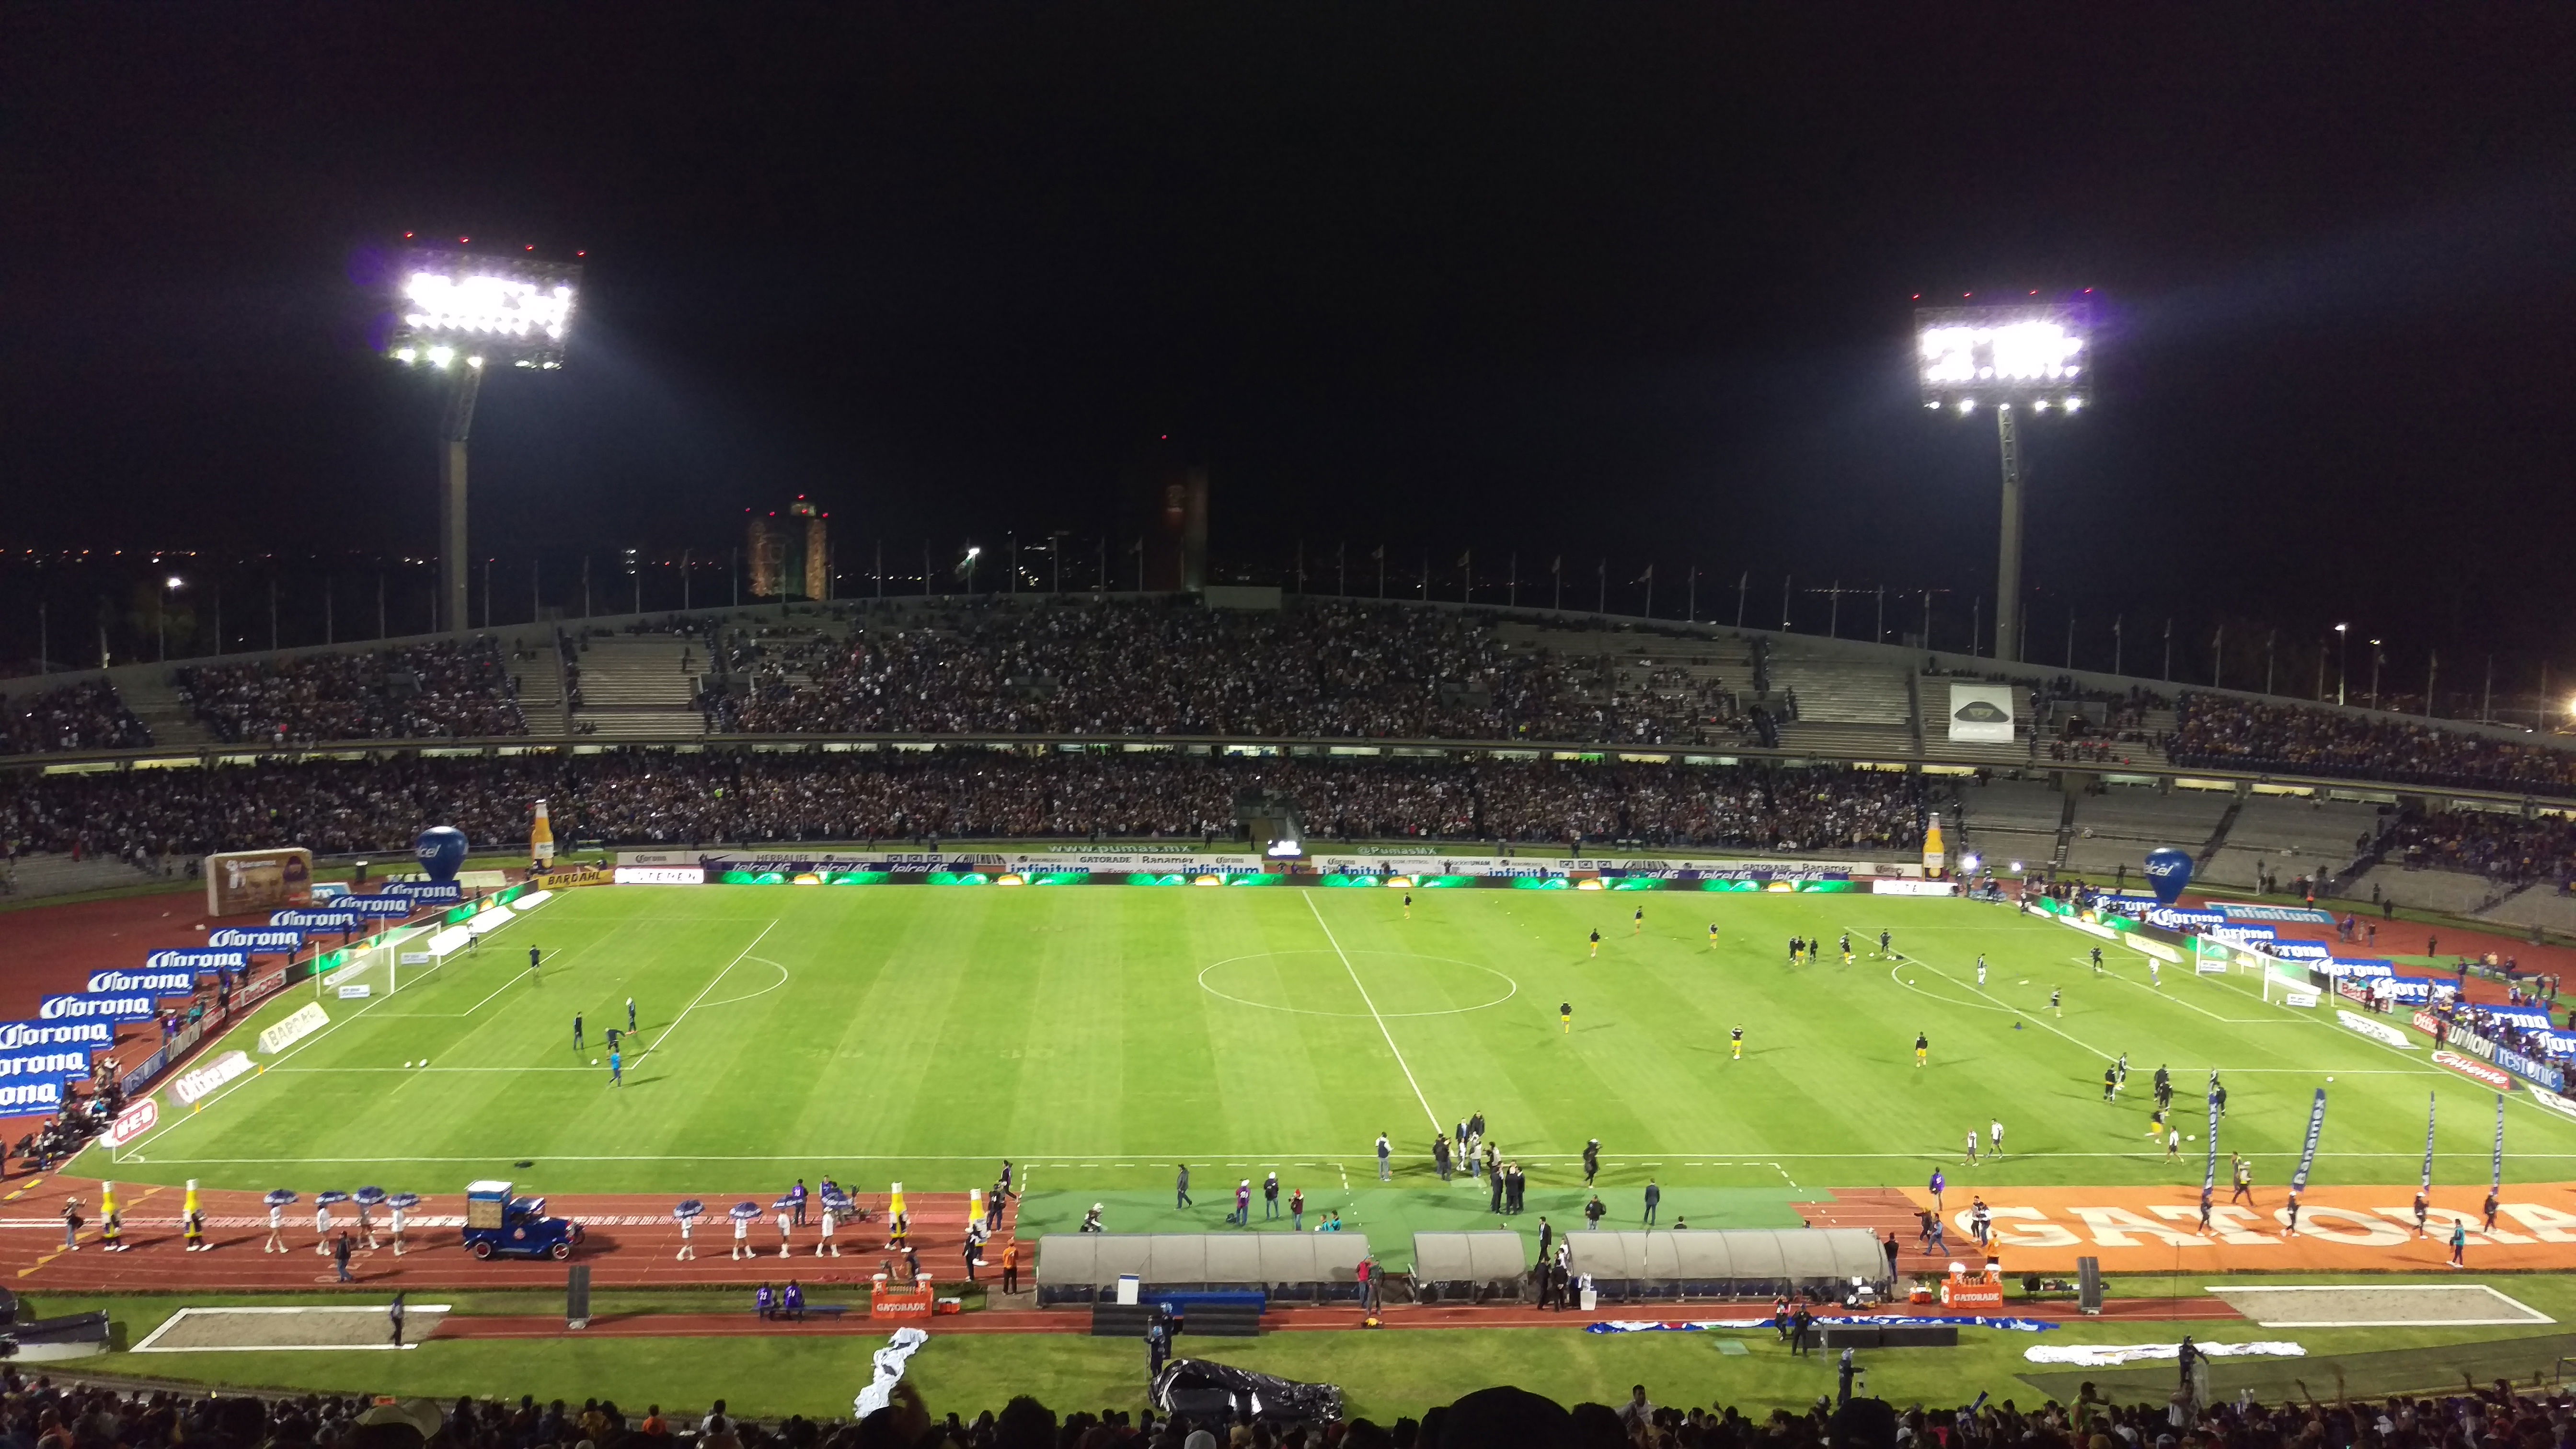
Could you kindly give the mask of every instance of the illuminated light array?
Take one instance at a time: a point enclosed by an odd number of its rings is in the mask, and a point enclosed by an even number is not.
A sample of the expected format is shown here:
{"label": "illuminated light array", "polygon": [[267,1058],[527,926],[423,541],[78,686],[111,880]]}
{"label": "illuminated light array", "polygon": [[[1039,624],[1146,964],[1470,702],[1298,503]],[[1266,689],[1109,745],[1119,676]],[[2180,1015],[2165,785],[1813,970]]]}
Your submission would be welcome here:
{"label": "illuminated light array", "polygon": [[1923,383],[1927,388],[1982,382],[2026,382],[2070,379],[2082,370],[2074,359],[2083,347],[2083,338],[2060,322],[2041,320],[1998,326],[1937,326],[1924,329],[1919,338]]}
{"label": "illuminated light array", "polygon": [[403,293],[416,309],[403,317],[407,326],[430,331],[479,333],[522,338],[542,336],[559,341],[564,337],[574,295],[570,285],[547,286],[500,276],[453,277],[431,272],[414,272]]}

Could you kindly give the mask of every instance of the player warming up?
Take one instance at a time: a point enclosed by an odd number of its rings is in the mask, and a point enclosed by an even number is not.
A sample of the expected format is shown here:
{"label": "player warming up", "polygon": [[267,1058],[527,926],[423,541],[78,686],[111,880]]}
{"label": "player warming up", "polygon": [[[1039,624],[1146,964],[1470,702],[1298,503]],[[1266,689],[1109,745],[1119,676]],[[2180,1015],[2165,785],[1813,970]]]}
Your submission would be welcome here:
{"label": "player warming up", "polygon": [[1641,905],[1635,909],[1633,918],[1632,935],[1642,935],[1643,910]]}
{"label": "player warming up", "polygon": [[1988,969],[1986,957],[1981,952],[1976,961],[1976,975],[1977,985],[1981,988],[1987,984]]}
{"label": "player warming up", "polygon": [[1855,960],[1850,934],[1846,931],[1839,937],[1839,944],[1843,965],[1847,967],[1851,966]]}
{"label": "player warming up", "polygon": [[1709,949],[1713,951],[1719,946],[1719,924],[1713,921],[1708,925],[1708,941]]}
{"label": "player warming up", "polygon": [[572,1026],[572,1033],[573,1043],[577,1052],[584,1048],[584,1023],[582,1013],[576,1012]]}
{"label": "player warming up", "polygon": [[540,948],[532,945],[529,949],[529,956],[528,967],[532,976],[532,980],[542,980],[539,970],[542,954]]}
{"label": "player warming up", "polygon": [[1561,1026],[1564,1033],[1570,1034],[1570,1027],[1572,1007],[1569,1001],[1560,1003],[1560,1014]]}
{"label": "player warming up", "polygon": [[1600,933],[1596,927],[1590,933],[1589,939],[1590,943],[1590,954],[1591,958],[1597,958],[1601,937]]}
{"label": "player warming up", "polygon": [[1926,1066],[1928,1062],[1928,1036],[1924,1033],[1919,1031],[1914,1046],[1915,1061],[1918,1068]]}
{"label": "player warming up", "polygon": [[1730,1035],[1732,1060],[1741,1060],[1743,1053],[1744,1032],[1742,1026],[1738,1025],[1732,1028]]}

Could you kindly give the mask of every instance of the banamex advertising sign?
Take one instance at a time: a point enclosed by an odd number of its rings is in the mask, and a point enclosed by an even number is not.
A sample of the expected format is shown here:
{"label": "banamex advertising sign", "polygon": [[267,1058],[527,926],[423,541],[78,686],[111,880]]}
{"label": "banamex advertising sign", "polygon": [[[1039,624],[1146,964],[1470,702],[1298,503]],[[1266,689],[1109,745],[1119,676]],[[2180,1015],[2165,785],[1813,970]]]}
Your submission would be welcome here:
{"label": "banamex advertising sign", "polygon": [[2164,906],[2171,907],[2177,902],[2192,876],[2193,860],[2187,852],[2173,847],[2161,847],[2148,853],[2145,859],[2145,873],[2158,900]]}

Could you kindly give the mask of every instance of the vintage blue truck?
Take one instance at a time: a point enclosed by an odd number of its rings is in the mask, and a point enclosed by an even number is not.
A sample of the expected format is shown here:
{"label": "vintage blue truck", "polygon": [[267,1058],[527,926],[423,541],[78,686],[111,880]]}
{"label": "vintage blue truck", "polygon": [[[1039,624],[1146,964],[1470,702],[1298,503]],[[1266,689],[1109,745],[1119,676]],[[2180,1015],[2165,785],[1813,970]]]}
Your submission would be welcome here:
{"label": "vintage blue truck", "polygon": [[513,1196],[513,1185],[507,1181],[487,1180],[468,1183],[464,1245],[478,1259],[506,1256],[568,1258],[583,1236],[583,1226],[567,1219],[545,1215],[546,1198]]}

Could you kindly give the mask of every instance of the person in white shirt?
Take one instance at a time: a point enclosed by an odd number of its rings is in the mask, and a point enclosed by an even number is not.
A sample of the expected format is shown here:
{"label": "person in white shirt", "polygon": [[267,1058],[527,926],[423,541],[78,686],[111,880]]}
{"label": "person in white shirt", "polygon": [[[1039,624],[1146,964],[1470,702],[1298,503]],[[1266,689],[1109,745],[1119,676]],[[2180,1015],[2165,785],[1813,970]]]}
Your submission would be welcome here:
{"label": "person in white shirt", "polygon": [[681,1216],[678,1221],[680,1236],[680,1246],[674,1257],[679,1260],[693,1259],[695,1255],[692,1240],[694,1218],[690,1216]]}
{"label": "person in white shirt", "polygon": [[403,1255],[407,1248],[404,1240],[405,1226],[405,1211],[399,1204],[389,1207],[389,1231],[392,1252],[397,1256]]}
{"label": "person in white shirt", "polygon": [[1990,1151],[1992,1155],[1999,1156],[2003,1154],[2004,1126],[1999,1119],[1991,1120],[1989,1135]]}
{"label": "person in white shirt", "polygon": [[780,1234],[781,1246],[779,1255],[783,1258],[792,1256],[791,1228],[792,1224],[791,1209],[783,1204],[776,1208],[776,1223]]}
{"label": "person in white shirt", "polygon": [[821,1211],[818,1222],[819,1241],[815,1252],[816,1256],[840,1256],[835,1239],[837,1212],[827,1203]]}
{"label": "person in white shirt", "polygon": [[738,1216],[733,1218],[733,1243],[731,1256],[734,1260],[757,1255],[748,1243],[748,1235],[750,1218]]}
{"label": "person in white shirt", "polygon": [[317,1255],[328,1256],[331,1250],[330,1239],[332,1220],[328,1205],[317,1202],[316,1211]]}
{"label": "person in white shirt", "polygon": [[283,1220],[284,1210],[282,1204],[271,1204],[268,1210],[268,1235],[262,1251],[283,1253],[288,1251],[283,1239]]}

